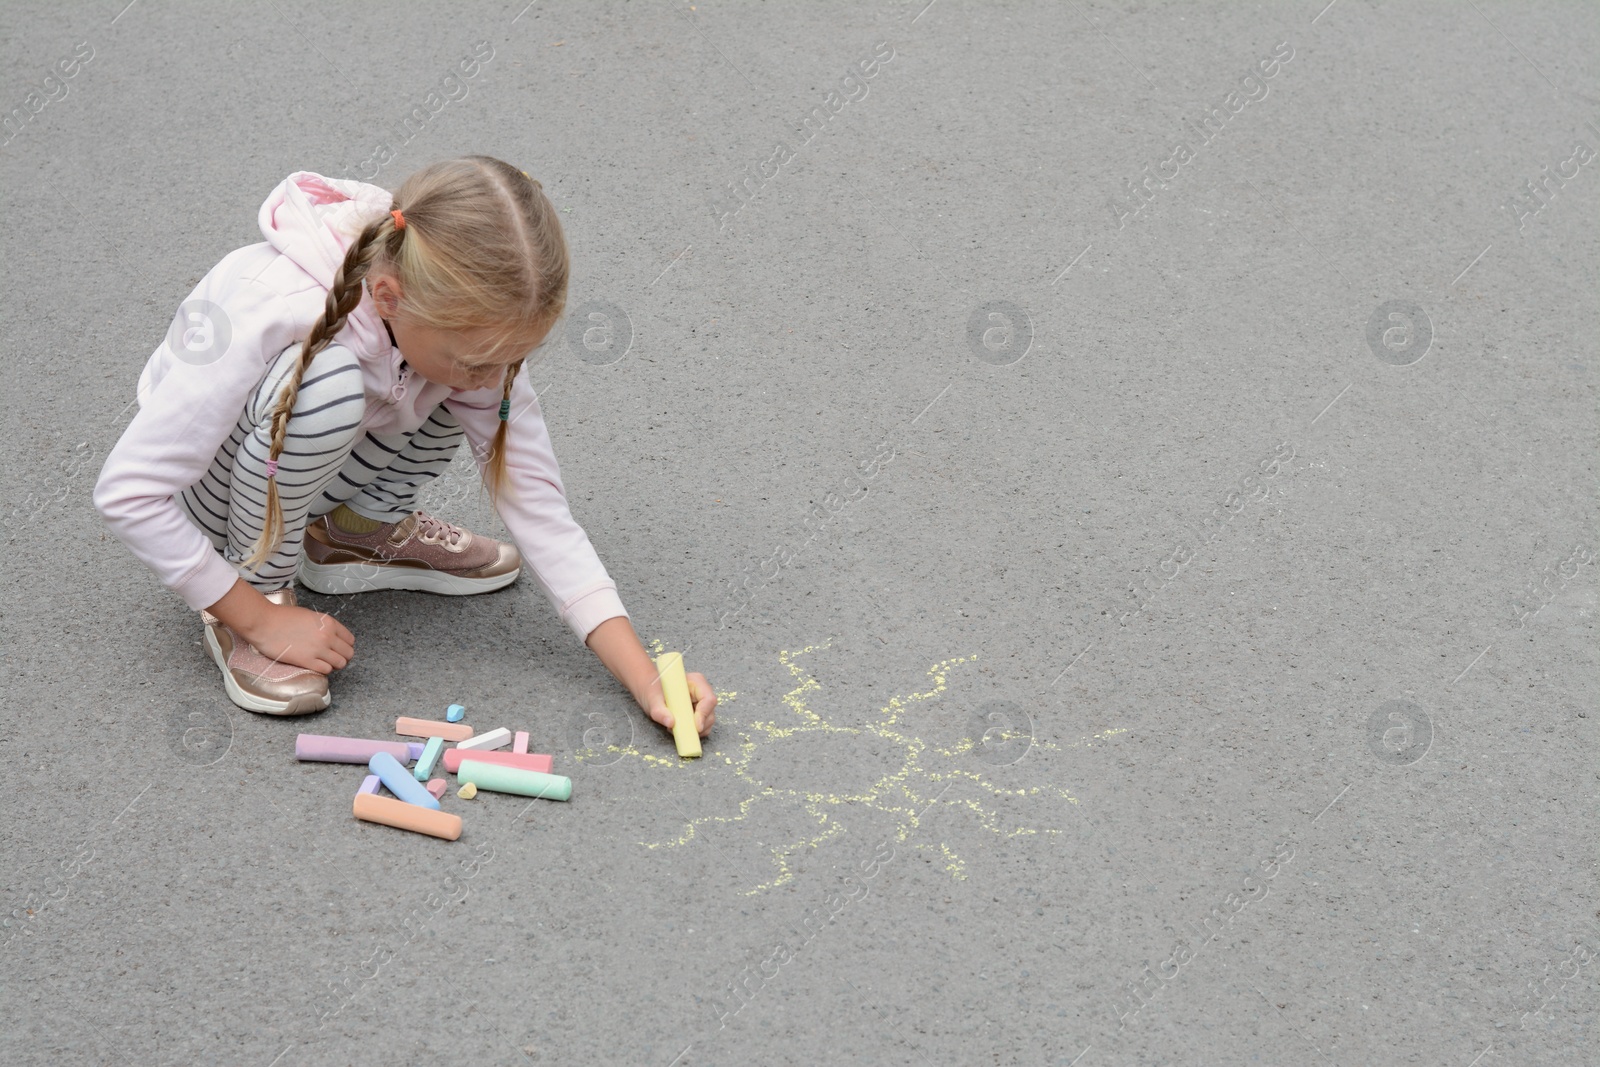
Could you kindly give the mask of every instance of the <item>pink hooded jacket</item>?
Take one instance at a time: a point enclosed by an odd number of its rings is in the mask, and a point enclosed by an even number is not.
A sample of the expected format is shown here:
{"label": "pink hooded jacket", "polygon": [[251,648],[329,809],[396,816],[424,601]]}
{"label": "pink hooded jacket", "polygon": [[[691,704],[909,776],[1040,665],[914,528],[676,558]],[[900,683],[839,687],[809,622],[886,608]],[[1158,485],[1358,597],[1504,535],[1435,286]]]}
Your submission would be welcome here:
{"label": "pink hooded jacket", "polygon": [[[266,240],[229,253],[201,280],[180,309],[179,318],[201,305],[217,343],[204,361],[176,356],[170,342],[190,325],[176,320],[143,369],[136,388],[140,409],[108,456],[94,490],[94,504],[112,531],[193,609],[218,602],[240,576],[172,499],[204,476],[272,361],[288,346],[300,344],[322,312],[337,266],[365,223],[392,208],[392,194],[378,186],[301,171],[292,174],[273,190],[260,210],[259,223]],[[611,578],[569,510],[549,434],[526,374],[513,383],[506,463],[507,480],[497,510],[541,589],[581,641],[606,618],[627,615]],[[367,291],[334,340],[354,352],[361,366],[367,406],[361,427],[382,434],[417,430],[441,402],[456,416],[475,456],[485,455],[499,423],[500,387],[461,392],[401,371],[402,355],[392,343]]]}

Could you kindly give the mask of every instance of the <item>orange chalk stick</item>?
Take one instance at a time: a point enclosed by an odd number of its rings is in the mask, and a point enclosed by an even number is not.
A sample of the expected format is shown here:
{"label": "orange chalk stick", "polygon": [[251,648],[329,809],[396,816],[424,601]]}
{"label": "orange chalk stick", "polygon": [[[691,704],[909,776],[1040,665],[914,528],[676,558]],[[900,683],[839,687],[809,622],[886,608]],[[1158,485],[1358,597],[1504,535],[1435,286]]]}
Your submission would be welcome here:
{"label": "orange chalk stick", "polygon": [[420,833],[448,840],[457,840],[462,832],[462,821],[459,816],[414,805],[392,798],[359,792],[354,799],[353,814],[359,819]]}
{"label": "orange chalk stick", "polygon": [[426,720],[402,716],[396,719],[396,734],[408,736],[437,737],[450,742],[458,742],[473,736],[473,728],[467,724]]}
{"label": "orange chalk stick", "polygon": [[443,752],[443,765],[447,773],[457,773],[463,760],[467,759],[545,773],[552,773],[553,757],[548,754],[466,750],[451,748]]}

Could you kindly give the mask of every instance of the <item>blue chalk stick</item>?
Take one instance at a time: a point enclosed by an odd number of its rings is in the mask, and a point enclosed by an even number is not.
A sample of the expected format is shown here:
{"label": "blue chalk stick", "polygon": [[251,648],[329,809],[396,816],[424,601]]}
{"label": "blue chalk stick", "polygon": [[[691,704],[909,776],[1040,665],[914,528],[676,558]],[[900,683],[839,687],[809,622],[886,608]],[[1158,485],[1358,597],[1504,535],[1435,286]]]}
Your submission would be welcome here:
{"label": "blue chalk stick", "polygon": [[441,810],[441,804],[389,753],[381,752],[373,754],[368,764],[370,771],[378,776],[383,784],[401,801],[434,810]]}
{"label": "blue chalk stick", "polygon": [[447,722],[454,723],[462,721],[464,717],[465,710],[464,706],[457,704],[452,704],[447,707],[446,718]]}
{"label": "blue chalk stick", "polygon": [[443,752],[444,738],[434,737],[427,742],[424,750],[417,759],[413,772],[415,779],[420,782],[425,782],[431,778],[435,767]]}

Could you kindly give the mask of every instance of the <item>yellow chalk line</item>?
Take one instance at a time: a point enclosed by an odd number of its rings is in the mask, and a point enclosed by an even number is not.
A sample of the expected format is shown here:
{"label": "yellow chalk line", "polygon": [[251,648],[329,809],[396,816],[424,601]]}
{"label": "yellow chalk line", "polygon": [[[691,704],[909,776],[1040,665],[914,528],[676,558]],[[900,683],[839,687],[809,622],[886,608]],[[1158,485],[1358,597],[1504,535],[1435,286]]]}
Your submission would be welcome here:
{"label": "yellow chalk line", "polygon": [[[791,726],[761,719],[742,725],[735,755],[723,758],[737,776],[756,790],[739,804],[737,816],[709,815],[691,819],[675,840],[636,843],[649,849],[674,848],[693,842],[700,826],[742,822],[757,802],[774,798],[792,800],[820,826],[818,834],[768,849],[777,875],[745,893],[752,896],[789,882],[795,876],[789,858],[805,849],[813,849],[849,830],[826,811],[828,807],[858,804],[895,817],[900,822],[895,839],[902,844],[921,826],[921,816],[937,804],[961,808],[975,815],[980,826],[1002,837],[1060,833],[1059,829],[1002,828],[997,811],[972,798],[941,800],[942,791],[923,789],[921,783],[971,782],[995,797],[1050,796],[1079,804],[1070,791],[1053,786],[1010,789],[993,784],[981,774],[955,767],[932,771],[921,766],[921,755],[931,747],[920,739],[893,729],[913,706],[944,693],[950,668],[979,658],[977,654],[940,661],[927,669],[935,684],[926,692],[892,696],[878,711],[878,721],[861,727],[834,726],[810,707],[806,695],[823,687],[794,661],[832,644],[830,639],[795,652],[779,651],[779,661],[799,683],[781,701],[798,722]],[[900,769],[877,780],[865,792],[846,795],[771,787],[750,774],[750,763],[764,745],[813,733],[859,736],[870,734],[904,748],[907,757]],[[688,762],[613,744],[606,752],[638,759],[646,765],[684,769]],[[915,849],[938,852],[950,876],[964,880],[966,863],[948,844],[941,843],[915,845]],[[1109,729],[1064,746],[1036,740],[1035,746],[1051,751],[1085,747],[1128,730]],[[932,752],[952,761],[972,751],[976,742],[969,737],[950,749],[933,747]],[[719,705],[736,700],[737,692],[718,692]],[[651,642],[655,656],[665,650],[659,640]]]}

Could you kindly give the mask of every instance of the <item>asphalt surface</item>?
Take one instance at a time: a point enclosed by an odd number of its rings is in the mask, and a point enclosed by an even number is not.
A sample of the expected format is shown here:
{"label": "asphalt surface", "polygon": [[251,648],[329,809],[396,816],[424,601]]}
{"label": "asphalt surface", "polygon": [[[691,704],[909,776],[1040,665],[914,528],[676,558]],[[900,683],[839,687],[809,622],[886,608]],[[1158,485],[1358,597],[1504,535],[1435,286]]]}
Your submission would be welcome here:
{"label": "asphalt surface", "polygon": [[[1600,186],[1600,7],[1585,3],[982,4],[951,0],[813,6],[577,3],[168,5],[7,3],[0,18],[9,119],[0,153],[5,561],[0,1058],[7,1064],[1077,1064],[1589,1064],[1600,1046],[1600,890],[1596,875],[1596,291]],[[194,283],[228,251],[259,240],[258,205],[293,170],[366,178],[390,189],[430,159],[498,155],[538,176],[560,209],[573,257],[568,331],[533,370],[570,498],[649,648],[681,650],[722,696],[704,759],[685,764],[531,581],[476,599],[394,593],[302,598],[352,627],[359,659],[333,679],[334,706],[304,721],[261,718],[228,703],[193,614],[103,528],[88,494],[128,419],[137,373]],[[454,701],[476,726],[523,728],[574,782],[570,803],[446,796],[467,827],[453,844],[356,821],[349,807],[363,769],[294,761],[297,731],[389,737],[396,714],[438,715]],[[462,455],[424,499],[442,517],[502,534]]]}

